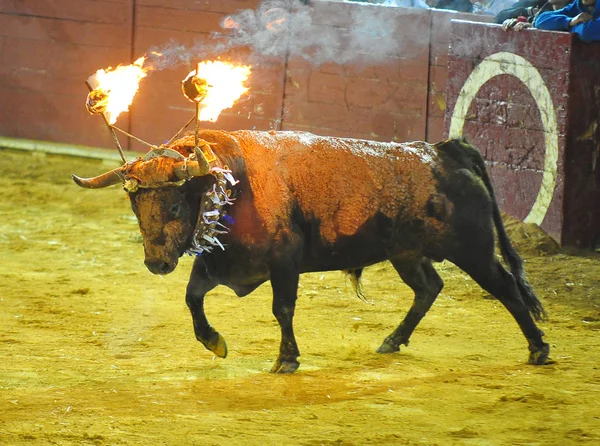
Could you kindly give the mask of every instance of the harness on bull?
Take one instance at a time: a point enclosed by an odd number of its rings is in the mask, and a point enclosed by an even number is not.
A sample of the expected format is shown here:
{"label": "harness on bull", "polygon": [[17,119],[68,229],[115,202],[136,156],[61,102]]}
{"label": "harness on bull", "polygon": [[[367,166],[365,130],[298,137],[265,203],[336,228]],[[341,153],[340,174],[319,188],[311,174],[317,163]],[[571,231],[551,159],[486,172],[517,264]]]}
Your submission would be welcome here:
{"label": "harness on bull", "polygon": [[235,199],[231,197],[231,189],[228,189],[228,182],[232,187],[239,182],[233,176],[231,171],[225,166],[221,166],[220,162],[212,150],[209,143],[200,139],[196,147],[199,147],[210,166],[209,173],[216,179],[211,189],[204,193],[200,206],[198,217],[192,240],[192,246],[185,251],[189,255],[201,255],[206,252],[211,252],[213,248],[217,246],[224,250],[225,246],[219,241],[218,236],[226,233],[230,230],[219,221],[226,217],[227,213],[223,208],[227,205],[231,205]]}
{"label": "harness on bull", "polygon": [[[93,179],[84,179],[72,176],[76,183],[84,187],[101,187],[121,181],[125,190],[130,193],[134,193],[141,188],[180,187],[195,176],[212,175],[215,181],[211,188],[203,194],[190,246],[184,253],[197,256],[211,252],[216,246],[224,250],[226,246],[217,238],[230,230],[220,221],[228,218],[224,207],[233,203],[231,187],[238,183],[227,166],[222,164],[211,148],[211,143],[199,138],[200,104],[207,94],[207,82],[198,75],[201,64],[198,64],[196,71],[191,73],[182,82],[182,91],[185,97],[196,105],[196,113],[167,143],[158,147],[148,143],[110,124],[106,116],[106,94],[100,89],[94,89],[93,85],[86,81],[90,92],[86,104],[89,113],[102,115],[115,142],[125,164],[119,168]],[[177,181],[145,181],[130,174],[128,169],[138,163],[148,163],[158,169],[164,159],[171,159],[177,179]],[[143,157],[127,162],[114,130],[119,131],[151,148]],[[173,142],[194,120],[196,124],[193,143],[194,150],[187,157],[172,148],[176,145],[192,146],[185,137]],[[232,223],[230,216],[228,221]]]}

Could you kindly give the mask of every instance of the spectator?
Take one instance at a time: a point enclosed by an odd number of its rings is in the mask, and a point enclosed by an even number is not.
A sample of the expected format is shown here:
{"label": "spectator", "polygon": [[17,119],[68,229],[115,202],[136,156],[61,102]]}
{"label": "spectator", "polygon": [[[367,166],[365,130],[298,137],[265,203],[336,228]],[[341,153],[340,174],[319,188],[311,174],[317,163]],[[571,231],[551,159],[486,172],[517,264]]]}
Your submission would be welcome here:
{"label": "spectator", "polygon": [[538,15],[534,22],[534,26],[539,29],[547,30],[568,31],[575,34],[584,42],[600,41],[600,8],[596,8],[596,0],[577,0],[563,8],[555,11],[544,12]]}
{"label": "spectator", "polygon": [[494,22],[501,25],[506,20],[521,17],[529,18],[534,16],[537,11],[548,1],[546,0],[519,0],[510,7],[499,12],[494,18]]}
{"label": "spectator", "polygon": [[494,15],[506,8],[514,2],[514,0],[438,0],[437,4],[433,7],[437,9],[453,10],[459,12],[465,12],[479,14]]}
{"label": "spectator", "polygon": [[428,4],[422,0],[386,0],[381,4],[384,6],[394,6],[411,7],[427,9],[429,8]]}
{"label": "spectator", "polygon": [[437,9],[452,10],[459,12],[463,12],[472,13],[474,9],[473,4],[470,0],[440,0],[433,6]]}
{"label": "spectator", "polygon": [[515,4],[515,0],[478,0],[474,2],[474,7],[476,11],[479,6],[483,13],[490,14],[495,16],[502,11],[513,6]]}
{"label": "spectator", "polygon": [[411,7],[428,9],[429,5],[423,0],[344,0],[346,1],[377,4],[384,6],[392,6]]}
{"label": "spectator", "polygon": [[[569,2],[569,0],[549,0],[540,5],[539,4],[525,7],[525,4],[531,0],[525,0],[519,2],[513,7],[498,14],[495,19],[496,23],[500,23],[497,19],[505,19],[501,22],[504,30],[514,29],[516,31],[521,31],[521,30],[533,27],[533,23],[539,14],[546,12],[560,9],[566,6]],[[518,3],[521,6],[516,6]]]}

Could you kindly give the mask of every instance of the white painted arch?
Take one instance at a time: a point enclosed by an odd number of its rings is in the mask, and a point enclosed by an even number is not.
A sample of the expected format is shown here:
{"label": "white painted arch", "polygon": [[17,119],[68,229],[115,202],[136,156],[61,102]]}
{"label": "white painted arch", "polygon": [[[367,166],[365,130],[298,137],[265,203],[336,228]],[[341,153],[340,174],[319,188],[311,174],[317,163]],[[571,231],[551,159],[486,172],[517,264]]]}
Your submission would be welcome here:
{"label": "white painted arch", "polygon": [[516,77],[527,87],[535,100],[539,110],[545,134],[545,143],[546,149],[541,186],[535,201],[529,213],[524,220],[527,223],[534,223],[541,226],[552,200],[554,190],[556,185],[558,156],[558,128],[555,110],[549,91],[539,72],[531,63],[521,56],[508,52],[498,52],[487,57],[473,70],[465,82],[457,98],[450,123],[449,138],[462,137],[466,115],[473,100],[482,86],[496,75],[507,74]]}

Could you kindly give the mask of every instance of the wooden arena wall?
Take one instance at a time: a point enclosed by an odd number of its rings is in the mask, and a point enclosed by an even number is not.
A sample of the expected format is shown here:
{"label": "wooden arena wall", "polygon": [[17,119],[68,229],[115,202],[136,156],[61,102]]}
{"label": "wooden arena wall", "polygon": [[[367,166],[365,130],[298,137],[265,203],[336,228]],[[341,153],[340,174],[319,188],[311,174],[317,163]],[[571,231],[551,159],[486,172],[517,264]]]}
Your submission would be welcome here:
{"label": "wooden arena wall", "polygon": [[499,26],[465,21],[453,21],[449,55],[446,118],[446,133],[453,137],[463,135],[481,151],[485,158],[495,187],[499,206],[519,219],[539,225],[562,244],[595,247],[600,231],[600,167],[598,163],[600,152],[600,43],[585,44],[569,33],[539,31],[516,33],[504,32]]}
{"label": "wooden arena wall", "polygon": [[[117,126],[153,144],[164,142],[193,115],[193,107],[180,93],[180,82],[199,60],[216,55],[202,52],[203,44],[214,43],[214,32],[227,33],[220,25],[225,18],[242,10],[257,10],[260,0],[205,0],[200,2],[152,0],[55,0],[40,2],[6,0],[0,3],[0,135],[112,148],[113,144],[100,118],[88,116],[84,106],[87,89],[83,82],[98,69],[127,64],[149,52],[182,47],[199,56],[187,60],[177,59],[168,67],[152,72],[143,81],[130,111],[119,118]],[[246,47],[220,52],[221,57],[253,64],[249,96],[222,114],[217,123],[206,125],[228,130],[241,128],[305,130],[323,134],[400,141],[420,139],[439,140],[443,134],[443,116],[447,53],[450,36],[450,19],[460,17],[489,21],[491,17],[409,8],[383,7],[369,4],[315,1],[310,13],[314,25],[340,41],[359,20],[383,20],[390,26],[381,34],[402,43],[396,50],[370,62],[367,54],[345,63],[328,62],[313,64],[297,56],[258,56]],[[124,148],[145,150],[141,144],[123,139]]]}
{"label": "wooden arena wall", "polygon": [[112,142],[101,122],[90,117],[85,110],[85,98],[87,91],[84,81],[99,68],[130,61],[132,57],[133,31],[133,14],[132,1],[56,0],[41,1],[1,0],[0,5],[0,135],[95,146],[113,147]]}

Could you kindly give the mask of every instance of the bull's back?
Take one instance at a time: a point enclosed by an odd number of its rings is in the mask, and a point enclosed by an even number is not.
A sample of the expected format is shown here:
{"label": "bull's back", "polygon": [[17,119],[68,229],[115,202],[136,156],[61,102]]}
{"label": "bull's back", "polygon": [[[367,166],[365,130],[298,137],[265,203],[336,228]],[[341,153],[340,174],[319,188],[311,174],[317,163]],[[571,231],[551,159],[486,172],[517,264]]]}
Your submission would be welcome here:
{"label": "bull's back", "polygon": [[332,244],[341,237],[357,235],[366,224],[378,216],[393,219],[426,219],[427,202],[436,189],[433,167],[438,160],[435,146],[422,142],[401,144],[332,137],[323,137],[304,132],[263,132],[241,131],[233,133],[240,143],[246,162],[250,183],[257,202],[269,203],[260,211],[266,216],[290,215],[291,208],[279,209],[277,205],[284,206],[297,205],[304,217],[318,224],[321,238]]}

